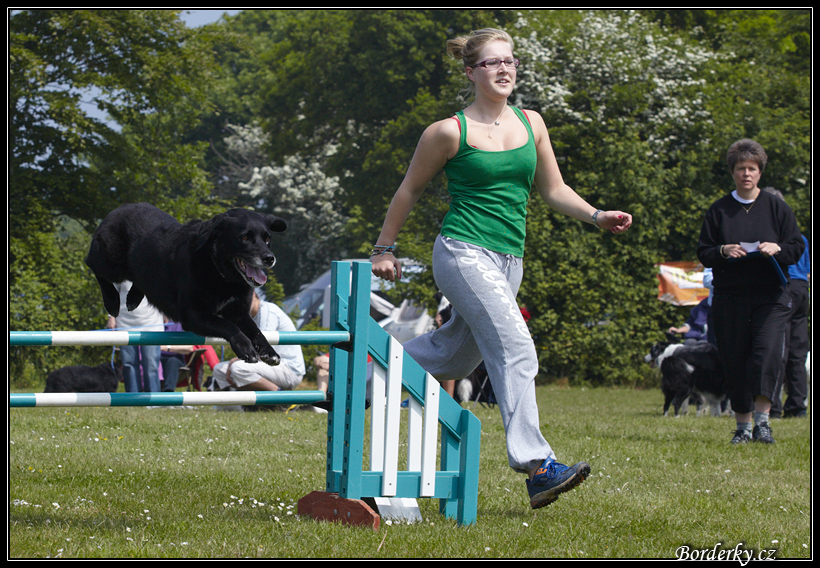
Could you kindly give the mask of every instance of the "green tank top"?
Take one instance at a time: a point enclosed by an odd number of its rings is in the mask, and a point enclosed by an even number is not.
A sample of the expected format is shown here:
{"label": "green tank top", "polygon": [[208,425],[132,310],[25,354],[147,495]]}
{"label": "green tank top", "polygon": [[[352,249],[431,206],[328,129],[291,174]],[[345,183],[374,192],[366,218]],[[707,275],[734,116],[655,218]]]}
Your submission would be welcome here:
{"label": "green tank top", "polygon": [[526,227],[527,205],[535,174],[537,156],[532,128],[527,118],[519,108],[511,107],[527,129],[529,141],[521,147],[504,151],[485,151],[469,146],[466,141],[466,122],[462,110],[456,114],[461,130],[459,151],[444,167],[448,180],[448,189],[451,199],[449,210],[442,223],[441,235],[484,247],[495,252],[523,257]]}

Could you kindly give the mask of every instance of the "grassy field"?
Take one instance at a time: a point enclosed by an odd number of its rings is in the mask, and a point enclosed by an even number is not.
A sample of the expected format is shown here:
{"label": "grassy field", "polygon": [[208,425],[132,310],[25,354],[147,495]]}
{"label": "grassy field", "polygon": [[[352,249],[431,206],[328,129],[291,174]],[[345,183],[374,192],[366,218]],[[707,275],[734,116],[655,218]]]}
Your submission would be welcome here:
{"label": "grassy field", "polygon": [[420,500],[423,522],[383,524],[378,532],[298,517],[295,502],[312,491],[324,489],[326,416],[309,412],[225,412],[210,408],[59,408],[9,409],[9,558],[673,558],[683,549],[688,555],[739,552],[757,557],[811,558],[811,418],[774,421],[775,446],[730,446],[733,419],[708,417],[662,418],[660,391],[538,387],[543,430],[562,462],[589,461],[593,474],[583,485],[548,507],[534,512],[529,508],[523,478],[507,467],[503,430],[496,408],[475,408],[482,424],[478,523],[464,528],[438,514],[437,501]]}

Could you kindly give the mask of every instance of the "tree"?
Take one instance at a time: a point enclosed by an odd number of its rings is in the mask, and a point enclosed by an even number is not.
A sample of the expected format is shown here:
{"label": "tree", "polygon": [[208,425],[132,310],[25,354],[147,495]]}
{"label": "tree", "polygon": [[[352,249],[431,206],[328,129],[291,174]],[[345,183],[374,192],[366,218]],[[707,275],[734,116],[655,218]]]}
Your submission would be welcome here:
{"label": "tree", "polygon": [[105,212],[125,201],[148,200],[160,206],[167,198],[207,192],[206,181],[199,166],[203,145],[183,142],[181,136],[191,128],[201,110],[202,94],[211,66],[206,37],[186,28],[178,18],[178,11],[160,10],[18,10],[10,16],[9,81],[9,214],[11,235],[26,235],[25,223],[35,217],[41,225],[65,213],[91,228]]}
{"label": "tree", "polygon": [[[343,186],[349,187],[349,206],[383,207],[405,167],[406,147],[411,152],[421,133],[415,120],[406,119],[420,104],[429,109],[431,99],[454,109],[457,103],[453,72],[458,66],[445,55],[445,39],[482,26],[497,25],[511,17],[503,11],[419,10],[245,10],[231,21],[231,29],[248,37],[247,51],[225,50],[223,58],[231,63],[231,81],[247,90],[240,104],[232,104],[231,109],[249,109],[258,115],[242,120],[230,119],[233,124],[247,124],[257,117],[270,139],[271,159],[279,161],[296,153],[311,158],[322,153],[329,144],[337,149],[326,165],[329,175],[338,176]],[[388,161],[382,155],[376,163],[370,153],[384,142],[382,131],[392,125],[393,140],[388,146],[401,155]],[[410,135],[397,130],[396,124],[414,127]]]}
{"label": "tree", "polygon": [[[784,191],[787,201],[795,211],[800,227],[810,234],[811,148],[809,123],[811,116],[811,11],[790,9],[746,9],[742,10],[648,10],[642,12],[680,32],[688,34],[721,53],[728,64],[715,69],[710,82],[711,95],[707,98],[710,114],[719,118],[726,131],[724,140],[745,137],[755,138],[764,145],[770,158],[763,182]],[[722,178],[726,168],[720,168],[715,179],[716,184]]]}
{"label": "tree", "polygon": [[[97,283],[93,278],[87,277],[83,260],[87,252],[88,242],[84,232],[76,223],[63,219],[58,232],[39,231],[34,227],[25,239],[11,239],[9,246],[9,255],[16,260],[9,267],[9,328],[15,330],[79,330],[104,328],[106,319]],[[17,387],[29,387],[41,385],[48,370],[71,364],[99,364],[111,358],[111,349],[96,347],[51,347],[47,349],[26,347],[9,348],[9,374],[11,382]]]}
{"label": "tree", "polygon": [[[149,201],[184,220],[210,211],[209,183],[201,164],[205,143],[184,138],[197,122],[212,67],[209,45],[213,34],[189,30],[179,19],[177,10],[14,10],[9,18],[9,210],[9,312],[11,329],[100,329],[105,317],[97,284],[83,263],[92,230],[103,215],[125,201]],[[10,351],[10,367],[16,380],[44,379],[46,370],[65,364],[99,362],[99,348],[45,350],[17,349]]]}
{"label": "tree", "polygon": [[344,203],[344,194],[337,178],[326,175],[322,167],[328,155],[332,155],[334,149],[328,148],[323,155],[309,161],[296,156],[288,156],[281,166],[271,162],[263,151],[269,138],[257,124],[244,127],[228,126],[234,133],[225,140],[224,178],[235,182],[238,188],[234,198],[241,205],[247,204],[282,217],[288,222],[288,230],[278,237],[272,248],[278,249],[276,273],[288,292],[295,293],[301,284],[308,282],[326,270],[331,261],[342,257],[347,247],[345,234],[348,218],[339,204]]}

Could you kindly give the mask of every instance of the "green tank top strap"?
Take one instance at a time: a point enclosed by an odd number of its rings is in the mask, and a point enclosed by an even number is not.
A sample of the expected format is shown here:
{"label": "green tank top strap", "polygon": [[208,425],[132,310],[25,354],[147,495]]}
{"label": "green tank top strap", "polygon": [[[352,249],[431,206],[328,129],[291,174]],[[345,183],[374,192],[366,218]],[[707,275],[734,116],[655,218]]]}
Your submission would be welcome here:
{"label": "green tank top strap", "polygon": [[[452,118],[456,119],[459,125],[460,137],[459,147],[460,149],[465,146],[469,147],[466,141],[467,132],[465,115],[463,110],[458,110]],[[534,136],[531,124],[525,112],[517,107],[513,107],[509,107],[514,111],[526,128],[530,139],[534,141]]]}
{"label": "green tank top strap", "polygon": [[458,152],[446,165],[444,169],[448,179],[448,189],[451,199],[450,208],[442,224],[442,235],[478,245],[499,253],[523,256],[526,224],[527,204],[534,179],[537,156],[532,128],[524,112],[515,107],[511,107],[527,129],[528,139],[524,145],[510,150],[500,151],[488,151],[475,148],[467,144],[467,126],[463,111],[456,112],[460,127],[460,144]]}

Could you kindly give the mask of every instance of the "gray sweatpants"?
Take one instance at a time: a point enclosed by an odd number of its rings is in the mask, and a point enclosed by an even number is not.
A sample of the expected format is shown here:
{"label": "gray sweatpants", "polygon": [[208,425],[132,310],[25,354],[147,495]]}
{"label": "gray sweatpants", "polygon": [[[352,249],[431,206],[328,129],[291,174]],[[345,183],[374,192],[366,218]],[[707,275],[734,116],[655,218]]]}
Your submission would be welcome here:
{"label": "gray sweatpants", "polygon": [[509,464],[515,471],[526,472],[538,466],[547,458],[554,458],[554,453],[540,431],[538,410],[535,399],[535,380],[538,364],[534,343],[515,299],[523,274],[522,258],[493,252],[478,246],[439,235],[434,246],[433,257],[434,277],[439,288],[454,307],[450,320],[440,328],[407,342],[403,347],[424,369],[439,380],[460,379],[469,375],[483,359],[497,400],[505,429]]}

